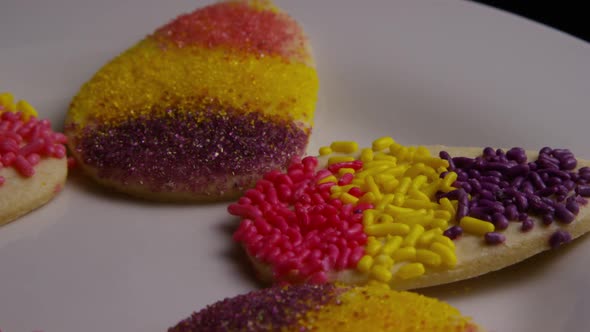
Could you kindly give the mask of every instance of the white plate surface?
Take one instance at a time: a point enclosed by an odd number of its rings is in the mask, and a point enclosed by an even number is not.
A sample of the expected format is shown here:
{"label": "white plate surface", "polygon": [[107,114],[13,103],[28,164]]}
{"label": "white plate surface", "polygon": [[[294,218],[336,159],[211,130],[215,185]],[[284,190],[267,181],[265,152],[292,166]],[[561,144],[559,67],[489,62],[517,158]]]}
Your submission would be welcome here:
{"label": "white plate surface", "polygon": [[[491,146],[568,147],[581,157],[590,158],[588,126],[590,122],[590,45],[549,28],[506,13],[465,1],[311,1],[283,1],[276,1],[303,24],[315,49],[321,83],[316,125],[309,150],[312,155],[319,146],[336,139],[355,139],[364,144],[381,135],[391,135],[402,143]],[[237,224],[225,211],[225,204],[195,205],[169,205],[146,203],[103,191],[79,176],[71,177],[64,192],[50,204],[0,229],[0,328],[1,332],[162,331],[206,304],[260,287],[230,237]],[[60,129],[69,101],[79,88],[102,64],[174,16],[203,5],[203,1],[124,0],[86,1],[65,0],[35,1],[7,0],[0,10],[0,91],[9,91],[28,100]],[[561,250],[546,253],[502,271],[468,281],[422,291],[448,301],[492,331],[585,331],[590,324],[590,239],[586,236]]]}

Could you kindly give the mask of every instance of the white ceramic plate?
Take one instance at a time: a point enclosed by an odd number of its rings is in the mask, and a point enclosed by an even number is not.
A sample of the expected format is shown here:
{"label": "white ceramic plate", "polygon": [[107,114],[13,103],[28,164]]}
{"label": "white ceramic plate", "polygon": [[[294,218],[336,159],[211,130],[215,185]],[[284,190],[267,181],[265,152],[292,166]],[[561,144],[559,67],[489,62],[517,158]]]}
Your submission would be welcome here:
{"label": "white ceramic plate", "polygon": [[[302,22],[314,45],[321,81],[321,94],[315,129],[309,151],[313,154],[322,143],[345,138],[367,143],[380,135],[392,135],[401,143],[495,146],[568,147],[580,156],[590,158],[588,127],[590,120],[590,45],[530,21],[473,3],[461,1],[284,1],[278,3]],[[237,222],[225,213],[225,204],[197,205],[162,205],[127,199],[94,186],[82,177],[71,177],[64,192],[52,203],[0,229],[0,328],[1,332],[162,331],[206,304],[260,287],[230,239]],[[74,0],[32,1],[4,0],[0,12],[0,90],[10,91],[32,103],[59,128],[70,100],[77,90],[102,64],[175,15],[194,9],[206,2],[173,0],[79,1]],[[516,266],[477,279],[422,291],[452,303],[492,331],[583,331],[590,325],[590,239],[586,236],[565,248],[536,257]]]}

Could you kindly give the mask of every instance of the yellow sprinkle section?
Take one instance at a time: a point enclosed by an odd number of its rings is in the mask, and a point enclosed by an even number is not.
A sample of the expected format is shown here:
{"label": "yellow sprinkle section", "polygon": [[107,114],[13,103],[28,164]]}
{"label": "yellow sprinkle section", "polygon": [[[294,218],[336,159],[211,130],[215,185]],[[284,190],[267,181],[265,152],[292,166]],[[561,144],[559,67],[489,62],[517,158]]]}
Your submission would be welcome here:
{"label": "yellow sprinkle section", "polygon": [[254,55],[231,52],[221,48],[212,49],[198,46],[181,48],[171,47],[163,47],[153,37],[148,37],[123,53],[101,68],[90,81],[85,84],[72,102],[66,124],[76,123],[84,126],[89,119],[99,118],[114,125],[131,117],[135,118],[153,113],[164,114],[169,107],[174,107],[183,113],[194,110],[195,100],[206,107],[215,101],[225,108],[232,108],[249,111],[257,111],[287,120],[301,122],[310,127],[312,123],[319,84],[315,69],[302,63],[289,62],[279,56],[273,56],[258,58]]}
{"label": "yellow sprinkle section", "polygon": [[417,263],[410,263],[406,264],[399,269],[396,273],[396,276],[401,278],[402,279],[409,279],[417,277],[422,275],[425,273],[425,269],[423,264],[421,263],[415,262]]}
{"label": "yellow sprinkle section", "polygon": [[383,265],[376,265],[372,267],[371,272],[372,277],[382,282],[388,282],[392,279],[392,274],[390,270],[390,267]]}
{"label": "yellow sprinkle section", "polygon": [[262,11],[268,10],[274,12],[280,12],[280,9],[270,0],[250,0],[247,5],[257,10]]}
{"label": "yellow sprinkle section", "polygon": [[382,247],[382,243],[373,236],[369,236],[367,242],[365,249],[366,254],[372,256],[376,256],[376,255]]}
{"label": "yellow sprinkle section", "polygon": [[369,148],[364,148],[363,150],[362,148],[360,160],[364,163],[366,163],[372,161],[374,156],[373,150]]}
{"label": "yellow sprinkle section", "polygon": [[457,259],[455,254],[451,248],[439,242],[434,242],[430,247],[431,250],[436,253],[441,257],[442,261],[446,266],[450,267],[454,267],[457,263]]}
{"label": "yellow sprinkle section", "polygon": [[388,148],[393,144],[395,143],[394,139],[390,137],[382,137],[380,138],[375,140],[372,144],[372,149],[375,151],[380,151],[384,150]]}
{"label": "yellow sprinkle section", "polygon": [[348,156],[333,156],[335,157],[330,157],[328,161],[328,165],[330,165],[338,163],[354,161],[355,159],[354,157]]}
{"label": "yellow sprinkle section", "polygon": [[440,234],[437,234],[433,236],[433,242],[437,242],[442,244],[452,249],[455,249],[455,243],[449,238]]}
{"label": "yellow sprinkle section", "polygon": [[434,228],[424,232],[417,241],[417,245],[421,247],[425,247],[430,246],[430,245],[434,240],[435,236],[440,235],[442,235],[443,231],[442,229],[438,228]]}
{"label": "yellow sprinkle section", "polygon": [[19,100],[15,105],[14,100],[14,96],[10,93],[5,92],[0,94],[0,111],[15,112],[19,112],[23,114],[25,122],[31,117],[38,117],[38,114],[34,107],[30,105],[27,101],[23,100]]}
{"label": "yellow sprinkle section", "polygon": [[490,222],[489,222],[471,217],[467,216],[461,218],[459,225],[466,232],[472,234],[481,236],[489,232],[494,232],[495,226]]}
{"label": "yellow sprinkle section", "polygon": [[423,226],[419,224],[413,224],[409,233],[405,238],[402,245],[406,247],[414,247],[419,237],[423,234],[425,230]]}
{"label": "yellow sprinkle section", "polygon": [[349,288],[339,296],[335,303],[323,306],[317,310],[311,310],[301,317],[296,327],[290,327],[287,331],[300,331],[300,326],[307,331],[330,331],[347,332],[368,331],[375,332],[408,331],[441,332],[453,331],[460,332],[475,331],[476,326],[469,317],[462,316],[459,310],[444,302],[415,293],[394,291],[375,284],[369,286]]}
{"label": "yellow sprinkle section", "polygon": [[416,248],[414,247],[405,247],[397,250],[393,252],[392,257],[395,261],[412,261],[416,259]]}
{"label": "yellow sprinkle section", "polygon": [[320,184],[331,182],[335,182],[334,183],[338,182],[338,180],[334,175],[330,175],[328,176],[323,178],[318,181],[317,183]]}
{"label": "yellow sprinkle section", "polygon": [[357,265],[357,269],[362,272],[368,272],[371,268],[373,264],[374,260],[372,256],[368,255],[364,255],[358,263]]}
{"label": "yellow sprinkle section", "polygon": [[399,249],[402,244],[403,240],[404,239],[400,236],[392,236],[387,239],[385,244],[383,245],[381,249],[381,253],[387,255],[392,255],[395,251]]}
{"label": "yellow sprinkle section", "polygon": [[333,153],[333,150],[329,147],[320,147],[319,151],[319,155],[322,156],[328,155]]}
{"label": "yellow sprinkle section", "polygon": [[365,226],[364,228],[367,235],[378,236],[383,237],[389,235],[405,235],[409,233],[410,226],[400,223],[389,223],[387,224],[376,224]]}
{"label": "yellow sprinkle section", "polygon": [[[400,144],[390,137],[381,137],[372,142],[371,148],[359,148],[354,142],[340,141],[332,143],[329,148],[334,154],[325,155],[330,165],[337,162],[357,160],[363,161],[363,168],[354,172],[338,172],[337,178],[348,173],[353,174],[352,185],[359,187],[364,194],[359,199],[347,193],[351,187],[343,186],[332,189],[332,196],[350,204],[367,203],[372,204],[374,208],[363,211],[363,223],[364,231],[369,237],[364,256],[357,266],[358,271],[367,275],[369,280],[395,283],[395,278],[410,278],[426,273],[431,267],[450,268],[456,265],[455,245],[452,240],[442,235],[454,220],[456,212],[456,202],[443,197],[438,204],[435,196],[438,191],[446,192],[456,189],[452,186],[458,177],[455,172],[447,172],[448,161],[432,156],[426,147],[407,147]],[[408,266],[400,275],[398,271],[393,275],[383,271],[397,271],[404,266]],[[337,182],[333,177],[330,181]],[[443,171],[446,175],[441,178]]]}
{"label": "yellow sprinkle section", "polygon": [[416,259],[417,261],[426,265],[434,266],[438,266],[440,265],[442,261],[440,255],[430,250],[424,249],[417,249],[416,252]]}
{"label": "yellow sprinkle section", "polygon": [[5,93],[0,93],[0,108],[5,111],[11,112],[15,112],[16,110],[16,106],[14,102],[14,97],[11,93],[3,92]]}
{"label": "yellow sprinkle section", "polygon": [[331,143],[330,147],[334,152],[347,153],[353,153],[357,151],[358,149],[358,143],[353,141],[336,141],[332,143]]}
{"label": "yellow sprinkle section", "polygon": [[344,193],[342,193],[339,197],[341,201],[345,204],[353,204],[357,203],[359,199],[356,197],[346,192]]}

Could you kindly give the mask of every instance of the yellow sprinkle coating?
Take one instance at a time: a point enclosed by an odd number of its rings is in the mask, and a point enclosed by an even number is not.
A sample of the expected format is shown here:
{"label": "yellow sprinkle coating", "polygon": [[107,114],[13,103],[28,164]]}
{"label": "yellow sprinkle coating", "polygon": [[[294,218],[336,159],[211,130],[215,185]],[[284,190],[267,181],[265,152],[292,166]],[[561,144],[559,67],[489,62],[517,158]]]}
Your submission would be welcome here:
{"label": "yellow sprinkle coating", "polygon": [[[350,172],[353,176],[352,184],[359,187],[365,194],[358,199],[347,193],[349,188],[340,187],[332,191],[332,197],[339,197],[344,203],[370,203],[374,208],[363,211],[363,223],[364,231],[369,237],[362,263],[357,265],[357,271],[367,274],[370,280],[395,282],[394,278],[411,278],[422,274],[432,267],[451,268],[456,265],[455,247],[453,242],[442,234],[454,220],[456,209],[455,202],[443,197],[438,203],[435,196],[438,191],[446,192],[456,189],[451,186],[457,179],[456,173],[447,171],[448,161],[432,156],[426,147],[407,147],[400,144],[390,137],[382,137],[372,142],[371,148],[359,148],[354,142],[342,141],[332,143],[329,148],[334,153],[326,155],[329,164],[342,161],[362,160],[363,168],[355,172]],[[383,271],[397,271],[406,265],[407,272],[391,276]],[[445,177],[439,176],[446,171]],[[346,172],[337,172],[341,176]]]}
{"label": "yellow sprinkle coating", "polygon": [[334,175],[330,175],[328,176],[323,178],[318,181],[317,183],[320,184],[331,182],[335,182],[334,183],[338,182],[338,180]]}
{"label": "yellow sprinkle coating", "polygon": [[319,84],[315,69],[303,63],[288,62],[281,56],[272,56],[258,58],[254,55],[228,51],[223,48],[208,48],[197,46],[179,48],[172,45],[162,45],[152,37],[148,37],[129,49],[106,65],[88,82],[83,86],[71,105],[66,124],[73,123],[84,125],[89,121],[97,118],[110,124],[116,124],[131,117],[135,118],[155,113],[163,115],[170,106],[182,111],[194,110],[196,102],[200,102],[204,108],[216,100],[223,108],[233,108],[260,112],[287,120],[297,121],[311,126]]}
{"label": "yellow sprinkle coating", "polygon": [[440,234],[437,234],[433,236],[433,241],[436,242],[440,243],[452,249],[455,249],[455,243],[449,238]]}
{"label": "yellow sprinkle coating", "polygon": [[375,216],[373,212],[374,211],[370,211],[366,213],[363,213],[363,225],[366,226],[374,224],[375,220]]}
{"label": "yellow sprinkle coating", "polygon": [[384,282],[388,282],[392,279],[392,274],[390,270],[390,267],[382,265],[376,265],[372,267],[371,271],[371,275],[376,279],[379,281]]}
{"label": "yellow sprinkle coating", "polygon": [[392,255],[395,251],[399,249],[402,244],[403,240],[404,239],[400,236],[392,236],[387,239],[385,244],[381,249],[381,253],[387,255]]}
{"label": "yellow sprinkle coating", "polygon": [[419,237],[423,234],[425,230],[423,226],[419,224],[414,224],[411,229],[409,233],[405,238],[402,245],[408,247],[406,246],[414,247]]}
{"label": "yellow sprinkle coating", "polygon": [[334,152],[349,153],[353,153],[357,151],[358,149],[358,143],[353,141],[336,141],[331,143],[330,147]]}
{"label": "yellow sprinkle coating", "polygon": [[328,161],[328,165],[337,164],[335,163],[349,162],[355,160],[354,157],[348,156],[333,156],[335,157],[330,157]]}
{"label": "yellow sprinkle coating", "polygon": [[360,160],[364,163],[366,163],[372,161],[374,156],[373,150],[369,148],[364,148],[363,150],[362,148]]}
{"label": "yellow sprinkle coating", "polygon": [[359,199],[356,197],[346,192],[339,196],[340,200],[345,204],[355,204],[357,203]]}
{"label": "yellow sprinkle coating", "polygon": [[489,232],[494,232],[495,226],[490,222],[489,222],[468,216],[464,216],[466,217],[461,218],[459,225],[462,227],[465,232],[476,235],[482,236]]}
{"label": "yellow sprinkle coating", "polygon": [[319,151],[319,155],[322,156],[328,155],[333,153],[332,149],[329,147],[320,147]]}
{"label": "yellow sprinkle coating", "polygon": [[375,151],[379,151],[387,149],[387,148],[395,142],[392,137],[383,137],[376,139],[372,144],[372,149]]}
{"label": "yellow sprinkle coating", "polygon": [[434,228],[424,232],[420,237],[417,242],[418,246],[424,246],[422,247],[430,246],[431,242],[433,242],[434,239],[436,235],[441,235],[444,231],[438,228]]}
{"label": "yellow sprinkle coating", "polygon": [[430,247],[431,250],[436,253],[441,257],[442,261],[445,265],[449,267],[453,267],[457,264],[457,260],[456,256],[451,248],[439,242],[434,242]]}
{"label": "yellow sprinkle coating", "polygon": [[364,255],[358,263],[357,265],[357,269],[362,272],[368,272],[371,268],[373,264],[374,260],[372,256],[368,255]]}
{"label": "yellow sprinkle coating", "polygon": [[299,320],[299,327],[294,327],[289,331],[299,331],[300,327],[309,331],[329,331],[350,332],[355,331],[389,332],[393,331],[400,332],[420,331],[427,332],[457,332],[474,330],[475,326],[470,317],[463,317],[457,309],[443,302],[415,293],[393,291],[377,285],[351,288],[338,297],[338,305],[327,305],[318,310],[311,310]]}
{"label": "yellow sprinkle coating", "polygon": [[383,237],[389,235],[405,235],[409,233],[409,226],[405,224],[399,223],[387,223],[383,224],[377,224],[369,225],[364,228],[366,233],[373,236],[379,236]]}
{"label": "yellow sprinkle coating", "polygon": [[382,248],[382,244],[380,240],[378,240],[373,236],[369,236],[367,242],[365,249],[366,254],[371,256],[375,256],[381,249]]}
{"label": "yellow sprinkle coating", "polygon": [[0,93],[0,107],[3,111],[14,112],[16,111],[16,106],[14,102],[14,97],[11,93],[5,92],[4,93]]}
{"label": "yellow sprinkle coating", "polygon": [[415,259],[416,259],[416,248],[414,247],[405,247],[397,250],[393,252],[392,257],[395,261],[411,261]]}
{"label": "yellow sprinkle coating", "polygon": [[425,268],[423,264],[418,262],[414,262],[416,263],[410,263],[406,264],[399,269],[396,273],[396,276],[400,277],[402,279],[408,279],[417,277],[423,275],[425,272]]}
{"label": "yellow sprinkle coating", "polygon": [[353,174],[356,172],[355,169],[351,168],[340,168],[339,171],[339,175],[341,176],[348,173]]}
{"label": "yellow sprinkle coating", "polygon": [[379,152],[374,155],[374,160],[377,161],[387,161],[394,162],[394,164],[397,160],[398,159],[393,156],[389,155],[382,152]]}
{"label": "yellow sprinkle coating", "polygon": [[440,265],[442,260],[441,259],[440,255],[430,250],[424,249],[417,249],[416,252],[416,259],[417,261],[426,265],[434,266],[438,266]]}

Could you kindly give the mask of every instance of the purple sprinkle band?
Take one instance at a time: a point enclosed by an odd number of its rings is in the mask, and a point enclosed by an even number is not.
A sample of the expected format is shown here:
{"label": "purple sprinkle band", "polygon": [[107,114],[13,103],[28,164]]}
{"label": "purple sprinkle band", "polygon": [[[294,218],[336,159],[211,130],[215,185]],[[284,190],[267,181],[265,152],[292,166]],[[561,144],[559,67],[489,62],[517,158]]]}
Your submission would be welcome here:
{"label": "purple sprinkle band", "polygon": [[168,332],[181,332],[204,331],[212,332],[241,331],[280,331],[284,328],[294,326],[299,318],[306,314],[310,310],[316,310],[320,307],[337,300],[338,295],[345,289],[337,289],[333,284],[304,284],[295,286],[281,287],[277,286],[270,288],[251,292],[247,294],[223,300],[208,306],[204,309],[195,313],[168,330]]}
{"label": "purple sprinkle band", "polygon": [[[203,110],[190,112],[182,112],[170,109],[164,116],[134,119],[115,125],[101,124],[85,126],[75,138],[75,150],[83,163],[96,169],[100,178],[116,181],[125,184],[140,184],[155,192],[170,191],[179,191],[215,195],[232,188],[225,188],[231,177],[243,177],[253,182],[263,174],[274,168],[286,168],[293,158],[303,155],[310,132],[298,127],[294,122],[269,117],[257,112],[244,113],[238,110],[224,109],[222,113],[218,107],[212,107]],[[211,188],[211,184],[216,184],[216,188]],[[202,192],[210,188],[211,192]]]}

